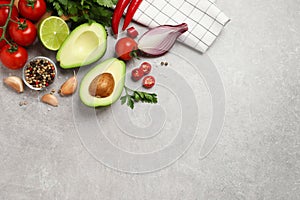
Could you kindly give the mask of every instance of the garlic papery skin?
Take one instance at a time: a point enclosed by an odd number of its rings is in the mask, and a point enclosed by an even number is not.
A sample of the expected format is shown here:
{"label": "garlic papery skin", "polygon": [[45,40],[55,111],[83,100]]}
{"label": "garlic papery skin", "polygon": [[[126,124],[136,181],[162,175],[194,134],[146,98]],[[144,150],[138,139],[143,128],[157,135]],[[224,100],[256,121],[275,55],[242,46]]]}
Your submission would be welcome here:
{"label": "garlic papery skin", "polygon": [[42,102],[50,105],[56,107],[58,106],[58,99],[52,94],[46,94],[42,96],[41,100]]}
{"label": "garlic papery skin", "polygon": [[11,88],[17,92],[20,93],[24,92],[24,84],[21,78],[20,78],[16,76],[10,76],[8,77],[3,79],[4,83]]}
{"label": "garlic papery skin", "polygon": [[61,96],[65,96],[72,95],[76,90],[78,83],[77,78],[75,75],[73,76],[63,83],[59,91],[58,92]]}

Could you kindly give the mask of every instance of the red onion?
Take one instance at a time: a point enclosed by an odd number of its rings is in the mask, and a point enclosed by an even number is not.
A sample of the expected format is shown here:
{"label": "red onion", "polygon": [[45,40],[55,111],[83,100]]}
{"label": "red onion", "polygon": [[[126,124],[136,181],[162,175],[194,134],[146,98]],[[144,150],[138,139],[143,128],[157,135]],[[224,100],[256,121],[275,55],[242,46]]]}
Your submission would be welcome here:
{"label": "red onion", "polygon": [[151,29],[142,35],[138,42],[138,48],[142,55],[148,56],[152,56],[154,57],[163,55],[171,49],[179,36],[188,30],[188,26],[185,22],[181,24],[175,26],[171,25],[162,25]]}

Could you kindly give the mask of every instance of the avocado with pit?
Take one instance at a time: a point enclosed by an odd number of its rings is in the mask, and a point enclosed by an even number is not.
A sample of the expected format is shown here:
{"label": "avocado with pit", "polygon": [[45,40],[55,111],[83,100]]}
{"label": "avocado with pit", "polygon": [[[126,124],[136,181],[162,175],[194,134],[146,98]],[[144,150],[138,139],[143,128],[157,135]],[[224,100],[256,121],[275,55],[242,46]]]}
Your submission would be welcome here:
{"label": "avocado with pit", "polygon": [[100,24],[95,22],[90,24],[87,23],[80,25],[73,30],[63,43],[57,53],[56,58],[62,68],[66,69],[78,67],[90,64],[98,60],[105,54],[107,46],[107,36],[106,29]]}
{"label": "avocado with pit", "polygon": [[126,65],[124,62],[116,58],[109,58],[96,66],[89,71],[83,78],[80,85],[79,91],[79,95],[82,102],[86,105],[90,107],[95,107],[106,106],[110,105],[119,99],[119,98],[122,93],[125,83]]}

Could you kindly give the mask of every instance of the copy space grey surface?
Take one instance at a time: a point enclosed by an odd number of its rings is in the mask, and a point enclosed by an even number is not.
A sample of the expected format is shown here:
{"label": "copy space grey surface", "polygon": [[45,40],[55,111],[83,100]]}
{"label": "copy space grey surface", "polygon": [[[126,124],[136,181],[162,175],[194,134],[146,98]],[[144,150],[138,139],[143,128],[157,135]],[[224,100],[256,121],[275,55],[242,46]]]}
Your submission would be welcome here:
{"label": "copy space grey surface", "polygon": [[[299,72],[300,55],[299,50],[300,42],[299,31],[300,3],[293,0],[282,0],[270,2],[243,0],[228,2],[219,0],[216,5],[233,19],[208,53],[218,70],[223,81],[226,94],[226,116],[222,134],[216,147],[206,158],[201,160],[199,156],[203,137],[198,136],[185,154],[172,165],[156,172],[136,175],[116,171],[107,167],[97,160],[84,148],[75,128],[72,112],[73,98],[59,98],[61,105],[57,108],[50,108],[38,102],[39,93],[26,91],[25,94],[17,95],[2,85],[2,78],[10,73],[19,74],[2,68],[0,72],[1,84],[0,105],[1,109],[0,134],[0,199],[122,199],[248,199],[300,199],[299,154],[300,150],[299,139],[300,93]],[[55,89],[68,77],[72,75],[71,71],[61,71]],[[27,100],[29,105],[19,107],[19,101]],[[41,54],[50,54],[47,50]]]}

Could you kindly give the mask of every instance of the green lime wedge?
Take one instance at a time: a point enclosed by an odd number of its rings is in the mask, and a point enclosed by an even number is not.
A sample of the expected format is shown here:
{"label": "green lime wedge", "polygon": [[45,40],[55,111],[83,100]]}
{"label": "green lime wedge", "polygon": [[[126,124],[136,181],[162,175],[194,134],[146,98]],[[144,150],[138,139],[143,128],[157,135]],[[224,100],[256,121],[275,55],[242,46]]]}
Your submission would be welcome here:
{"label": "green lime wedge", "polygon": [[53,16],[51,16],[43,20],[39,26],[38,32],[40,40],[45,47],[50,50],[54,50],[55,51],[59,49],[62,44],[69,34],[70,32],[69,28],[67,24],[64,20],[59,17]]}

